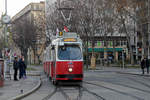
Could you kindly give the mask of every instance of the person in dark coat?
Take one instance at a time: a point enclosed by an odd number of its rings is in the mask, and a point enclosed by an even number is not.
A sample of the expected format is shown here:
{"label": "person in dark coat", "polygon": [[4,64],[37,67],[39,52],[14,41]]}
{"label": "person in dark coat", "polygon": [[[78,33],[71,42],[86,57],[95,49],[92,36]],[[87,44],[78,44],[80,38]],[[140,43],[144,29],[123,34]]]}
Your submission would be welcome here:
{"label": "person in dark coat", "polygon": [[14,75],[14,81],[18,81],[17,77],[18,71],[18,61],[17,57],[15,57],[13,63]]}
{"label": "person in dark coat", "polygon": [[23,65],[22,56],[21,56],[18,63],[19,63],[19,78],[20,80],[23,76],[23,68],[24,66]]}
{"label": "person in dark coat", "polygon": [[147,68],[147,74],[149,74],[149,61],[145,56],[143,60],[142,58],[141,64],[142,74],[146,73],[145,72],[144,69]]}
{"label": "person in dark coat", "polygon": [[149,60],[150,59],[146,58],[146,62],[147,74],[149,74]]}

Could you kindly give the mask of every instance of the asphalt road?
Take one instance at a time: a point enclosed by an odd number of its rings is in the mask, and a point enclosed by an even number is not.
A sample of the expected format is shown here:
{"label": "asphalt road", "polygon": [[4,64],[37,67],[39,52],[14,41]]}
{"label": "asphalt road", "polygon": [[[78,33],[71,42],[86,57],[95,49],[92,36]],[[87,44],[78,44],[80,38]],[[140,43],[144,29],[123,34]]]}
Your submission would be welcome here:
{"label": "asphalt road", "polygon": [[76,85],[62,85],[54,86],[49,80],[43,72],[42,75],[42,86],[35,92],[21,100],[150,100],[150,77],[146,77],[137,75],[125,74],[121,74],[117,73],[113,70],[114,71],[108,70],[110,71],[85,71],[84,74],[84,80],[82,86]]}

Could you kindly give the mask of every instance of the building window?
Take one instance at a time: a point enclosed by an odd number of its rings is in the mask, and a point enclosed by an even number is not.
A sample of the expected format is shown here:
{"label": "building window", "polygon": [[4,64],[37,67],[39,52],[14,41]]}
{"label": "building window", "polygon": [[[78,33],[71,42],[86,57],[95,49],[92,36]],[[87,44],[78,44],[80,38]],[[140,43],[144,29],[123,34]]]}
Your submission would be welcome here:
{"label": "building window", "polygon": [[36,5],[36,9],[34,10],[40,10],[39,7],[39,5]]}
{"label": "building window", "polygon": [[120,46],[120,41],[116,41],[116,45],[114,46]]}
{"label": "building window", "polygon": [[124,44],[124,41],[121,41],[121,46],[125,45]]}
{"label": "building window", "polygon": [[108,44],[109,42],[109,46],[113,46],[113,41],[109,41]]}
{"label": "building window", "polygon": [[97,43],[99,41],[95,41],[94,46],[98,46]]}

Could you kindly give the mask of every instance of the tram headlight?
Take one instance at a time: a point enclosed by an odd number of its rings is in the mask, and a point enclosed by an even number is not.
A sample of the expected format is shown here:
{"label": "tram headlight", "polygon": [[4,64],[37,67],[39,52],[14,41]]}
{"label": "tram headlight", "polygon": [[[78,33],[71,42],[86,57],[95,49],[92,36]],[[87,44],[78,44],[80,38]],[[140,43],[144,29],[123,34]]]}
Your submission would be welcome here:
{"label": "tram headlight", "polygon": [[69,68],[68,71],[71,72],[74,70],[71,68]]}

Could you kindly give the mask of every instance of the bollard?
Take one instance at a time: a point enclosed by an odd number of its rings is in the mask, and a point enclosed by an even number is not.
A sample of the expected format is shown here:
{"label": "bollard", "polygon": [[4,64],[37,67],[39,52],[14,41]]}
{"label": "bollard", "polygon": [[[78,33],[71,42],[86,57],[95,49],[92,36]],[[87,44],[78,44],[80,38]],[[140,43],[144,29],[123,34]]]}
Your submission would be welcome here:
{"label": "bollard", "polygon": [[0,58],[0,86],[1,88],[4,84],[4,60]]}

